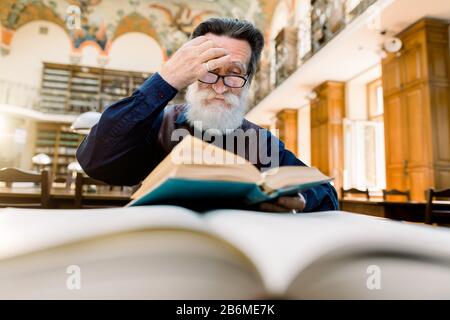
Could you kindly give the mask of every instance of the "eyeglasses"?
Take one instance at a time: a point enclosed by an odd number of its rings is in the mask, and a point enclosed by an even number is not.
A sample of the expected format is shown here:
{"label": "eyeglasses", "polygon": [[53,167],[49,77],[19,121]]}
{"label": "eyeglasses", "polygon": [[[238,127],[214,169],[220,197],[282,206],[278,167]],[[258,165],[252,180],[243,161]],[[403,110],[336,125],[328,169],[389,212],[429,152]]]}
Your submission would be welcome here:
{"label": "eyeglasses", "polygon": [[202,77],[197,80],[199,81],[206,84],[216,84],[221,77],[223,80],[224,85],[231,88],[241,88],[246,84],[247,80],[245,77],[236,75],[220,75],[212,72],[208,72]]}

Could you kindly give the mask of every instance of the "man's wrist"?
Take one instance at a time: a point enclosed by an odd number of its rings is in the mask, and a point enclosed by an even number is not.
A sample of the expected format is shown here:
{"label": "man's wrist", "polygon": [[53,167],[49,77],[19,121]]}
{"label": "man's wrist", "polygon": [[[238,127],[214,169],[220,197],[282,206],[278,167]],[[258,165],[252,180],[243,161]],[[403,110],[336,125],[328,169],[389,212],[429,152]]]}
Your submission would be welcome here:
{"label": "man's wrist", "polygon": [[178,91],[179,91],[182,89],[183,89],[181,84],[177,83],[178,82],[173,79],[172,79],[171,75],[166,73],[164,70],[162,70],[159,72],[158,73],[163,80],[172,87]]}
{"label": "man's wrist", "polygon": [[175,97],[178,92],[178,90],[172,86],[163,79],[159,73],[155,73],[149,78],[140,86],[138,90],[143,94],[150,105],[158,105],[162,104],[167,103]]}

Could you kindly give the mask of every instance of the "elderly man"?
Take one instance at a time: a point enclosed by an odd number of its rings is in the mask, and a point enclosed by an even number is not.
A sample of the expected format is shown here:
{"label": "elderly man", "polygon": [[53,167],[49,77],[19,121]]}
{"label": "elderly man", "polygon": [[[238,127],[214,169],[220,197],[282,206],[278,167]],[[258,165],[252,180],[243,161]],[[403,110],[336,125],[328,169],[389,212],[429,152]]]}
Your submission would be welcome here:
{"label": "elderly man", "polygon": [[[253,164],[262,171],[267,167],[280,166],[302,166],[306,165],[285,149],[284,144],[266,130],[244,119],[247,108],[247,97],[249,86],[259,61],[264,42],[262,33],[249,22],[226,18],[212,18],[198,25],[192,35],[192,39],[179,48],[163,66],[160,72],[153,75],[131,96],[115,103],[105,110],[99,122],[81,144],[77,152],[77,157],[84,171],[92,177],[115,185],[134,185],[140,182],[167,156],[178,141],[171,139],[173,131],[182,128],[188,129],[190,133],[212,129],[216,130],[225,139],[236,131],[245,132],[252,130],[263,132],[264,139],[259,138],[258,144],[245,144],[242,156],[249,160],[255,152],[265,151],[271,154],[272,161],[268,164],[257,161]],[[260,209],[265,211],[286,212],[337,210],[338,206],[336,190],[329,184],[324,184],[299,193],[294,197],[281,197],[275,202],[261,204]],[[187,88],[185,104],[166,107],[169,102],[183,88]]]}

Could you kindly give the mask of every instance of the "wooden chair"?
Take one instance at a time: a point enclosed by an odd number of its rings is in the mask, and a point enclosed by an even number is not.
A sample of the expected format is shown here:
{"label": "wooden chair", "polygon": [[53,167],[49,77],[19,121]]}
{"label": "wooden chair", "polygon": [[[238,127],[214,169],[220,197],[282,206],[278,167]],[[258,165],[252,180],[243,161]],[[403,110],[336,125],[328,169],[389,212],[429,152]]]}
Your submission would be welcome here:
{"label": "wooden chair", "polygon": [[360,190],[355,188],[347,189],[341,188],[341,195],[343,200],[347,194],[356,195],[363,195],[368,201],[370,198],[369,191],[368,189],[364,190]]}
{"label": "wooden chair", "polygon": [[387,196],[405,196],[408,202],[411,201],[410,191],[409,190],[405,191],[401,191],[396,189],[389,190],[383,189],[383,200],[386,201],[387,201]]}
{"label": "wooden chair", "polygon": [[427,189],[427,201],[425,219],[425,223],[432,224],[435,220],[435,218],[450,218],[450,203],[447,205],[440,205],[437,208],[437,204],[434,202],[435,198],[439,198],[441,200],[450,200],[450,188],[443,190],[437,191],[433,189]]}
{"label": "wooden chair", "polygon": [[86,199],[83,190],[83,186],[89,185],[102,186],[107,186],[110,192],[114,186],[112,186],[104,182],[86,176],[82,173],[78,172],[76,177],[75,186],[75,197],[74,208],[96,208],[122,206],[122,205],[113,204],[110,200],[106,199],[102,199],[90,200]]}
{"label": "wooden chair", "polygon": [[6,187],[10,188],[14,182],[28,182],[40,185],[40,199],[36,197],[12,197],[14,196],[8,197],[6,194],[4,197],[0,197],[0,207],[15,207],[38,208],[50,208],[50,194],[51,184],[49,172],[47,170],[43,170],[39,173],[13,168],[2,168],[0,171],[0,182],[6,182]]}

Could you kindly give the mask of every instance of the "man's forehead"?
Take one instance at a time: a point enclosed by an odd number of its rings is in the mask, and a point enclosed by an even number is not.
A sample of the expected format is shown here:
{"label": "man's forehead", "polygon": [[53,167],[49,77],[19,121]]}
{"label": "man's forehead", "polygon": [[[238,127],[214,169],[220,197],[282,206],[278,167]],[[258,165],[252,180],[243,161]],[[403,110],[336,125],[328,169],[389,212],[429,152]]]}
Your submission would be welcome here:
{"label": "man's forehead", "polygon": [[232,62],[244,70],[246,65],[250,60],[251,52],[251,48],[249,43],[245,40],[232,38],[228,36],[222,35],[217,35],[210,33],[203,35],[210,40],[212,40],[217,46],[222,47],[228,51],[232,58]]}

